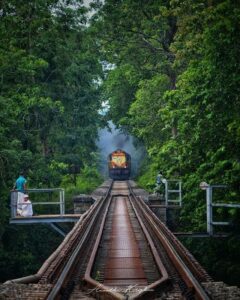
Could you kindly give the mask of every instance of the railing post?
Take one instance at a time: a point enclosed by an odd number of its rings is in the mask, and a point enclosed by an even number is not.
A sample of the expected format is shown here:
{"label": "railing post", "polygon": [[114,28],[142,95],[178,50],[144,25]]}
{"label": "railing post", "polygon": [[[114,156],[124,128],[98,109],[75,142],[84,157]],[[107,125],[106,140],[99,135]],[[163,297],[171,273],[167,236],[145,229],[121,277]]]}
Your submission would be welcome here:
{"label": "railing post", "polygon": [[16,191],[11,191],[11,218],[15,218],[17,214],[17,208],[18,192]]}
{"label": "railing post", "polygon": [[64,214],[63,213],[63,208],[62,204],[63,200],[62,194],[62,190],[60,188],[59,193],[59,199],[60,203],[59,201],[60,209],[60,215]]}
{"label": "railing post", "polygon": [[207,232],[210,234],[208,235],[213,235],[213,231],[212,218],[212,187],[209,185],[206,189],[206,196],[207,212]]}
{"label": "railing post", "polygon": [[59,207],[60,215],[62,215],[62,194],[60,189],[59,191]]}
{"label": "railing post", "polygon": [[162,182],[164,182],[165,186],[165,205],[168,206],[168,181],[165,179],[164,178]]}
{"label": "railing post", "polygon": [[62,190],[63,194],[63,214],[65,214],[65,190]]}
{"label": "railing post", "polygon": [[60,192],[61,194],[61,215],[65,214],[64,208],[65,208],[64,190],[62,188]]}
{"label": "railing post", "polygon": [[179,181],[179,198],[180,206],[182,206],[182,183],[183,182]]}
{"label": "railing post", "polygon": [[60,214],[63,215],[65,214],[65,203],[64,190],[62,189],[61,188],[59,192],[60,204]]}

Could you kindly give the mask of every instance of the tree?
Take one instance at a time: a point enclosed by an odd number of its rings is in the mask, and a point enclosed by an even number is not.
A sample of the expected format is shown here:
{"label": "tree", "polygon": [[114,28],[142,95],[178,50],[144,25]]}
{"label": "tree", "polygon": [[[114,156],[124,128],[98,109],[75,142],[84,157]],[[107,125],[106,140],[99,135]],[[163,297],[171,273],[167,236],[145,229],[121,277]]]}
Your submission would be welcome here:
{"label": "tree", "polygon": [[[12,241],[8,225],[9,213],[9,192],[19,171],[24,170],[28,179],[28,187],[59,187],[66,173],[78,171],[86,164],[94,166],[95,160],[94,152],[98,126],[101,121],[98,111],[101,105],[99,94],[99,82],[102,75],[101,65],[98,60],[95,40],[91,38],[89,29],[86,25],[86,8],[82,5],[82,1],[37,0],[37,1],[10,0],[1,2],[0,7],[1,22],[0,27],[0,37],[2,42],[0,46],[0,87],[1,91],[0,102],[0,116],[1,120],[0,129],[0,175],[1,199],[0,228],[0,250],[1,256]],[[29,253],[22,255],[23,259],[28,258],[34,261]],[[22,231],[18,238],[24,240],[24,235]]]}
{"label": "tree", "polygon": [[[139,1],[113,1],[109,0],[104,2],[97,15],[94,19],[93,26],[95,26],[99,36],[99,43],[101,48],[102,60],[106,66],[112,66],[112,68],[106,68],[106,79],[104,83],[104,97],[109,100],[110,106],[109,116],[118,126],[121,122],[121,119],[126,113],[130,106],[135,100],[135,94],[139,87],[139,82],[143,80],[149,80],[159,73],[164,74],[169,77],[171,90],[175,88],[175,73],[172,67],[174,56],[169,47],[173,39],[176,29],[176,19],[171,13],[168,1],[144,1],[140,3]],[[126,123],[127,119],[125,119],[125,127]]]}

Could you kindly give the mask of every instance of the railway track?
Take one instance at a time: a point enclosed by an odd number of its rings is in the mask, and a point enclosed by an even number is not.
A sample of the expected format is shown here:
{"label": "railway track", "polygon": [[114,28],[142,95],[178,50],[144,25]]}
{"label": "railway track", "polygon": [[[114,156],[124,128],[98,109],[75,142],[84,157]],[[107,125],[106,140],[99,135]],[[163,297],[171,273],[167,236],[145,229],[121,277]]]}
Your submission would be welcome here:
{"label": "railway track", "polygon": [[[54,274],[54,278],[58,277],[48,295],[48,299],[71,298],[71,293],[77,300],[77,290],[85,289],[88,294],[99,299],[136,299],[157,298],[167,299],[173,297],[177,299],[210,299],[201,282],[208,282],[212,280],[197,263],[197,262],[187,255],[187,252],[167,229],[146,206],[142,200],[134,195],[128,182],[115,181],[104,200],[99,203],[86,218],[87,229],[78,241],[74,251],[70,255],[68,261],[61,270],[61,275]],[[83,257],[87,258],[83,264]]]}
{"label": "railway track", "polygon": [[[125,181],[116,181],[105,187],[105,196],[98,199],[82,217],[60,246],[45,263],[39,271],[32,279],[26,278],[19,283],[31,283],[27,285],[13,283],[18,291],[18,299],[68,299],[72,300],[79,299],[164,299],[168,300],[173,299],[240,299],[239,289],[231,287],[227,291],[225,283],[215,283],[205,271],[161,221],[155,215],[145,203],[141,197],[135,195],[131,186],[131,182]],[[33,285],[31,279],[38,283]],[[7,299],[17,299],[12,296]]]}

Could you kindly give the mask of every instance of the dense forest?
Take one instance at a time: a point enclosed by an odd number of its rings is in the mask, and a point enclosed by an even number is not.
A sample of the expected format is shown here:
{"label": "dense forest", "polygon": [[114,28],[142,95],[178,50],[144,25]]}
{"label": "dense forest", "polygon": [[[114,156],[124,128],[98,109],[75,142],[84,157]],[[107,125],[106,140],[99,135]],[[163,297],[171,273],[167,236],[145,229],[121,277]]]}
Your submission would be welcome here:
{"label": "dense forest", "polygon": [[[61,187],[66,189],[66,200],[70,202],[72,193],[86,192],[102,181],[96,170],[96,163],[97,159],[95,142],[97,138],[98,129],[103,121],[98,113],[101,106],[99,85],[102,75],[102,69],[96,45],[96,40],[91,37],[86,26],[86,8],[78,1],[63,1],[47,0],[26,1],[11,0],[1,2],[0,6],[1,20],[0,29],[1,43],[0,48],[1,72],[0,86],[1,90],[0,103],[1,126],[0,133],[0,147],[1,191],[0,236],[1,240],[0,249],[0,280],[17,277],[35,271],[58,244],[61,240],[59,236],[46,227],[39,225],[32,226],[32,230],[27,226],[9,226],[8,221],[10,216],[9,203],[9,192],[21,170],[25,173],[28,188]],[[67,202],[67,207],[71,208],[71,204]]]}
{"label": "dense forest", "polygon": [[[34,272],[61,240],[51,232],[46,238],[46,227],[35,226],[30,233],[26,227],[21,228],[8,225],[9,211],[9,192],[20,170],[25,171],[29,187],[53,187],[60,186],[66,188],[68,205],[70,209],[71,196],[76,193],[87,192],[99,184],[101,178],[97,171],[98,157],[96,144],[98,129],[106,125],[108,120],[112,120],[117,127],[135,137],[145,146],[148,155],[137,179],[140,185],[151,191],[157,173],[160,169],[166,178],[180,178],[183,182],[184,196],[179,225],[181,230],[198,232],[206,230],[206,206],[204,192],[198,188],[201,181],[205,181],[211,184],[225,184],[228,188],[221,192],[221,201],[238,203],[240,199],[240,50],[240,2],[232,0],[118,0],[92,1],[88,9],[82,1],[37,0],[33,1],[9,0],[0,3],[0,49],[1,71],[0,86],[1,90],[0,101],[1,128],[0,133],[1,196],[0,225],[0,271],[2,281]],[[240,213],[238,209],[218,210],[218,215],[231,220],[231,236],[223,241],[216,238],[182,240],[215,279],[239,285],[240,261],[238,254],[240,249],[239,222]],[[102,103],[110,105],[106,115],[100,114]]]}

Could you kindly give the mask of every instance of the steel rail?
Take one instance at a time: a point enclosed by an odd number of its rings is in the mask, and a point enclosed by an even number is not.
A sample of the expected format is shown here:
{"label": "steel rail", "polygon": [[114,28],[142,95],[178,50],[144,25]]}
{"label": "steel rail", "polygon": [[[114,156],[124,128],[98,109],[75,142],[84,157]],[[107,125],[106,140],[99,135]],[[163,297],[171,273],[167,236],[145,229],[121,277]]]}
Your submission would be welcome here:
{"label": "steel rail", "polygon": [[[75,225],[72,231],[68,234],[64,240],[64,241],[65,242],[60,244],[59,249],[52,259],[50,256],[51,261],[49,265],[45,267],[45,271],[41,278],[40,283],[52,282],[51,278],[54,278],[54,280],[58,277],[63,266],[68,259],[67,255],[68,256],[71,256],[76,244],[78,243],[79,239],[80,236],[80,240],[81,239],[84,232],[92,215],[96,212],[97,203],[95,203],[95,204],[91,206],[87,212],[85,217],[81,223],[80,222]],[[53,268],[51,268],[51,263],[53,264]],[[63,258],[65,258],[65,261],[63,261]]]}
{"label": "steel rail", "polygon": [[124,300],[125,298],[122,294],[115,292],[110,291],[105,285],[101,284],[92,278],[91,277],[91,271],[93,267],[99,245],[103,234],[104,226],[108,212],[109,207],[113,197],[115,197],[118,195],[113,195],[115,196],[111,196],[110,201],[109,201],[105,211],[104,214],[101,224],[100,228],[90,259],[85,273],[84,280],[93,288],[92,291],[96,291],[101,292],[101,295],[107,295],[113,298],[113,299]]}
{"label": "steel rail", "polygon": [[190,289],[194,289],[196,299],[203,300],[208,300],[210,299],[203,287],[200,285],[198,281],[187,266],[179,254],[174,247],[169,241],[167,236],[163,233],[150,214],[146,211],[145,206],[144,209],[142,203],[140,204],[141,200],[137,202],[137,198],[135,202],[138,206],[141,211],[141,212],[145,217],[148,223],[154,231],[157,236],[161,242],[179,273],[180,273],[187,285]]}
{"label": "steel rail", "polygon": [[[134,207],[132,202],[129,196],[125,195],[129,200],[138,220],[147,240],[150,247],[156,263],[162,277],[158,280],[145,287],[143,291],[136,293],[129,298],[127,298],[132,300],[140,298],[149,293],[152,293],[152,291],[161,285],[165,284],[169,281],[169,277],[167,272],[164,266],[161,261],[153,242],[148,232],[136,210]],[[116,292],[112,292],[108,287],[102,284],[91,278],[90,274],[93,267],[97,252],[103,232],[104,226],[106,219],[108,211],[107,210],[110,205],[110,201],[106,210],[102,221],[101,228],[98,235],[90,260],[89,264],[86,271],[84,279],[93,289],[93,291],[95,290],[102,293],[113,299],[126,299],[122,294]],[[115,197],[119,196],[114,194],[114,198]]]}
{"label": "steel rail", "polygon": [[88,212],[83,213],[80,218],[74,226],[73,228],[65,238],[61,244],[59,246],[48,258],[43,264],[36,274],[31,275],[24,277],[9,280],[5,282],[4,283],[4,284],[19,283],[24,284],[35,283],[39,282],[39,281],[47,270],[52,262],[56,259],[66,243],[67,243],[74,233],[75,228],[81,223],[88,213]]}
{"label": "steel rail", "polygon": [[161,274],[162,274],[162,278],[154,282],[147,286],[146,287],[142,292],[132,295],[129,299],[134,300],[132,299],[137,299],[147,294],[152,292],[152,291],[157,289],[160,285],[167,284],[168,280],[170,279],[167,271],[162,262],[156,249],[152,239],[147,229],[137,211],[130,197],[129,198],[130,202],[142,229],[150,247],[156,263]]}
{"label": "steel rail", "polygon": [[181,257],[188,266],[192,273],[194,273],[195,277],[199,279],[201,281],[212,281],[212,279],[201,266],[193,257],[189,252],[179,241],[176,237],[160,220],[151,210],[144,202],[142,198],[141,197],[137,197],[137,203],[141,203],[142,206],[145,211],[148,211],[151,216],[151,217],[158,225],[168,238],[168,240],[174,247],[178,252]]}
{"label": "steel rail", "polygon": [[[162,230],[163,230],[168,237],[168,239],[174,246],[175,247],[182,258],[189,267],[190,269],[194,274],[200,281],[213,281],[212,279],[202,267],[194,258],[190,252],[183,246],[177,238],[162,222],[154,213],[149,207],[150,206],[146,205],[142,198],[135,195],[137,203],[141,202],[144,208],[143,209],[148,211],[151,216]],[[132,190],[132,188],[130,185],[130,190]]]}
{"label": "steel rail", "polygon": [[103,200],[96,203],[95,207],[92,211],[90,215],[89,213],[85,220],[90,219],[89,223],[85,224],[87,227],[84,232],[83,235],[77,245],[66,264],[65,265],[59,277],[49,293],[48,292],[47,300],[53,300],[57,299],[60,295],[61,290],[64,284],[67,280],[68,275],[69,276],[70,272],[75,265],[74,262],[76,262],[78,256],[91,232],[96,221],[96,216],[98,216],[108,197],[109,197],[110,191],[112,187],[113,182],[112,182],[107,193],[107,194]]}
{"label": "steel rail", "polygon": [[[76,260],[78,255],[91,231],[92,227],[95,222],[95,218],[93,217],[88,227],[84,233],[83,236],[74,250],[74,251],[70,257],[57,281],[46,299],[51,300],[57,299],[57,295],[58,296],[63,285],[70,271],[74,265],[74,263]],[[97,214],[102,206],[102,205],[101,205],[97,211]]]}

